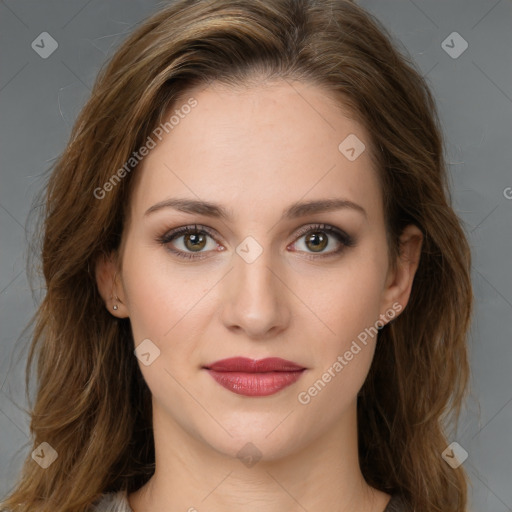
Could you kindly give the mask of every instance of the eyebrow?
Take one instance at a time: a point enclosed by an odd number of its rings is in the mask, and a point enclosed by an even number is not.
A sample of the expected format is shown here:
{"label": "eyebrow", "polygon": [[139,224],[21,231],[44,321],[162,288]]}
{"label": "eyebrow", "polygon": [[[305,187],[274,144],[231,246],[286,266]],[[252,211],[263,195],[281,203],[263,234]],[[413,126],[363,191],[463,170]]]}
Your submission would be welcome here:
{"label": "eyebrow", "polygon": [[[169,198],[153,205],[145,212],[145,216],[165,208],[172,208],[179,211],[192,214],[197,214],[222,219],[228,221],[232,218],[232,213],[221,205],[206,201],[184,198]],[[367,213],[362,206],[347,199],[339,198],[334,199],[327,199],[296,202],[283,211],[282,215],[280,220],[288,220],[297,218],[308,215],[343,209],[349,209],[360,212],[367,219]]]}

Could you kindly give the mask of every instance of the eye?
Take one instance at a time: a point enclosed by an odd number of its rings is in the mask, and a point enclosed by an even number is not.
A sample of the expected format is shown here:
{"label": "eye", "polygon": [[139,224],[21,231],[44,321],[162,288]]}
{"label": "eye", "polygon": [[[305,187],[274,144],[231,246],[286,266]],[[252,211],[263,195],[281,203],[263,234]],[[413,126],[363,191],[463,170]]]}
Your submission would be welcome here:
{"label": "eye", "polygon": [[[207,227],[194,225],[192,226],[185,226],[169,231],[157,239],[158,242],[166,246],[169,251],[180,257],[188,259],[199,259],[204,257],[193,253],[208,252],[202,250],[207,247],[208,237],[213,238],[213,232]],[[215,250],[218,246],[214,241],[210,246],[209,250]],[[175,242],[181,239],[183,240]],[[173,245],[178,247],[173,247]]]}
{"label": "eye", "polygon": [[[347,247],[351,247],[355,245],[354,239],[344,232],[333,226],[321,224],[311,226],[307,226],[301,229],[296,235],[300,237],[299,240],[304,239],[302,245],[305,249],[299,249],[303,252],[309,253],[311,257],[325,257],[335,255],[340,253]],[[328,246],[332,249],[330,251],[324,251]],[[330,240],[333,238],[336,239],[334,243]],[[298,241],[291,245],[293,246],[298,244]],[[332,250],[333,244],[335,248]]]}
{"label": "eye", "polygon": [[[201,259],[207,257],[201,254],[214,250],[225,250],[215,242],[214,232],[205,226],[191,225],[174,229],[157,238],[158,242],[163,245],[171,252],[181,258],[190,259]],[[347,247],[355,246],[355,240],[343,231],[333,226],[324,224],[319,224],[302,227],[295,236],[304,239],[303,245],[305,250],[301,249],[298,251],[308,253],[309,258],[318,258],[332,256],[340,253]],[[213,239],[208,249],[208,238]],[[297,241],[287,247],[292,247],[299,243]],[[326,247],[332,250],[325,251]],[[334,244],[331,239],[335,240]]]}

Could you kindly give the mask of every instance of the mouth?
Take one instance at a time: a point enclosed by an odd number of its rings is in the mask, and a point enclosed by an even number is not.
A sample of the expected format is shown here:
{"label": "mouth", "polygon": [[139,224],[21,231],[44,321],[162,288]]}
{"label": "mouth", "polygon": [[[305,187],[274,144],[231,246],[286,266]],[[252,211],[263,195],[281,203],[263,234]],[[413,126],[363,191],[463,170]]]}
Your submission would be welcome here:
{"label": "mouth", "polygon": [[307,368],[292,362],[279,358],[270,358],[255,360],[243,357],[237,357],[217,361],[209,365],[203,367],[217,383],[234,393],[246,396],[266,396],[274,394],[296,382]]}

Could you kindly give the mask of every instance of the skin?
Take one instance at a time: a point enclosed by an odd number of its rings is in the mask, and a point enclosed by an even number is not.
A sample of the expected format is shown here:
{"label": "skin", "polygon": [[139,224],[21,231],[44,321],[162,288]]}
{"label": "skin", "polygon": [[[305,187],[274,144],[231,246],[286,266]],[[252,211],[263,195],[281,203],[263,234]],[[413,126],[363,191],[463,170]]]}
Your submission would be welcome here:
{"label": "skin", "polygon": [[[409,225],[402,234],[403,251],[395,272],[391,268],[387,250],[381,189],[369,155],[369,135],[363,126],[343,115],[327,92],[312,84],[275,81],[236,90],[216,84],[188,91],[184,98],[194,97],[199,104],[146,156],[136,177],[128,220],[119,253],[99,260],[96,267],[98,287],[111,314],[130,319],[136,346],[149,338],[161,352],[149,366],[138,365],[152,393],[156,472],[146,485],[128,496],[134,512],[181,510],[272,512],[334,509],[338,511],[383,512],[390,496],[368,486],[360,472],[357,449],[356,398],[371,366],[376,336],[306,405],[298,403],[298,393],[308,390],[366,328],[372,326],[394,304],[406,307],[423,240],[419,228]],[[269,397],[247,397],[233,393],[217,384],[201,366],[235,355],[258,359],[275,355],[307,367],[299,381]],[[179,259],[168,247],[195,254],[183,235],[165,246],[156,239],[173,228],[197,224],[213,229],[215,238],[208,235],[197,260]],[[163,208],[145,216],[150,207],[171,197],[206,200],[221,204],[233,214],[230,220]],[[363,206],[366,216],[349,207],[280,221],[282,211],[296,201],[345,198]],[[306,235],[296,236],[299,227],[327,223],[354,236],[357,244],[329,257],[342,243],[326,232],[330,243],[318,254]],[[337,147],[351,133],[367,144],[365,152],[350,162]],[[250,234],[264,252],[250,264],[237,254],[236,247]],[[256,447],[262,458],[250,468],[236,454],[249,442]]]}

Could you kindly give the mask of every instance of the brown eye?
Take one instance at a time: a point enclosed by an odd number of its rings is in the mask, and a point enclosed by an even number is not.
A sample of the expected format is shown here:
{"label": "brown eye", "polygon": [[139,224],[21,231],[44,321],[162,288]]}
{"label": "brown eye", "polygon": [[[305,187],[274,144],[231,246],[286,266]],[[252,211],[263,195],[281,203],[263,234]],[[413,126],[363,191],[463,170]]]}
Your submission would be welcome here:
{"label": "brown eye", "polygon": [[316,225],[303,227],[296,235],[297,239],[292,245],[295,249],[295,251],[303,253],[308,257],[315,258],[333,256],[340,254],[346,249],[355,245],[355,239],[350,236],[343,231],[333,226],[324,224],[318,224]]}
{"label": "brown eye", "polygon": [[201,233],[192,233],[183,235],[184,240],[184,244],[187,249],[193,251],[199,251],[205,248],[206,242],[206,236]]}
{"label": "brown eye", "polygon": [[[177,228],[157,238],[158,242],[166,247],[169,251],[178,256],[189,259],[197,259],[205,257],[208,252],[218,249],[218,245],[215,242],[215,234],[205,227],[195,225]],[[209,242],[212,245],[208,246]]]}
{"label": "brown eye", "polygon": [[311,233],[307,235],[305,239],[305,243],[308,248],[314,252],[319,252],[325,249],[328,243],[328,238],[325,234],[320,231],[316,231]]}

